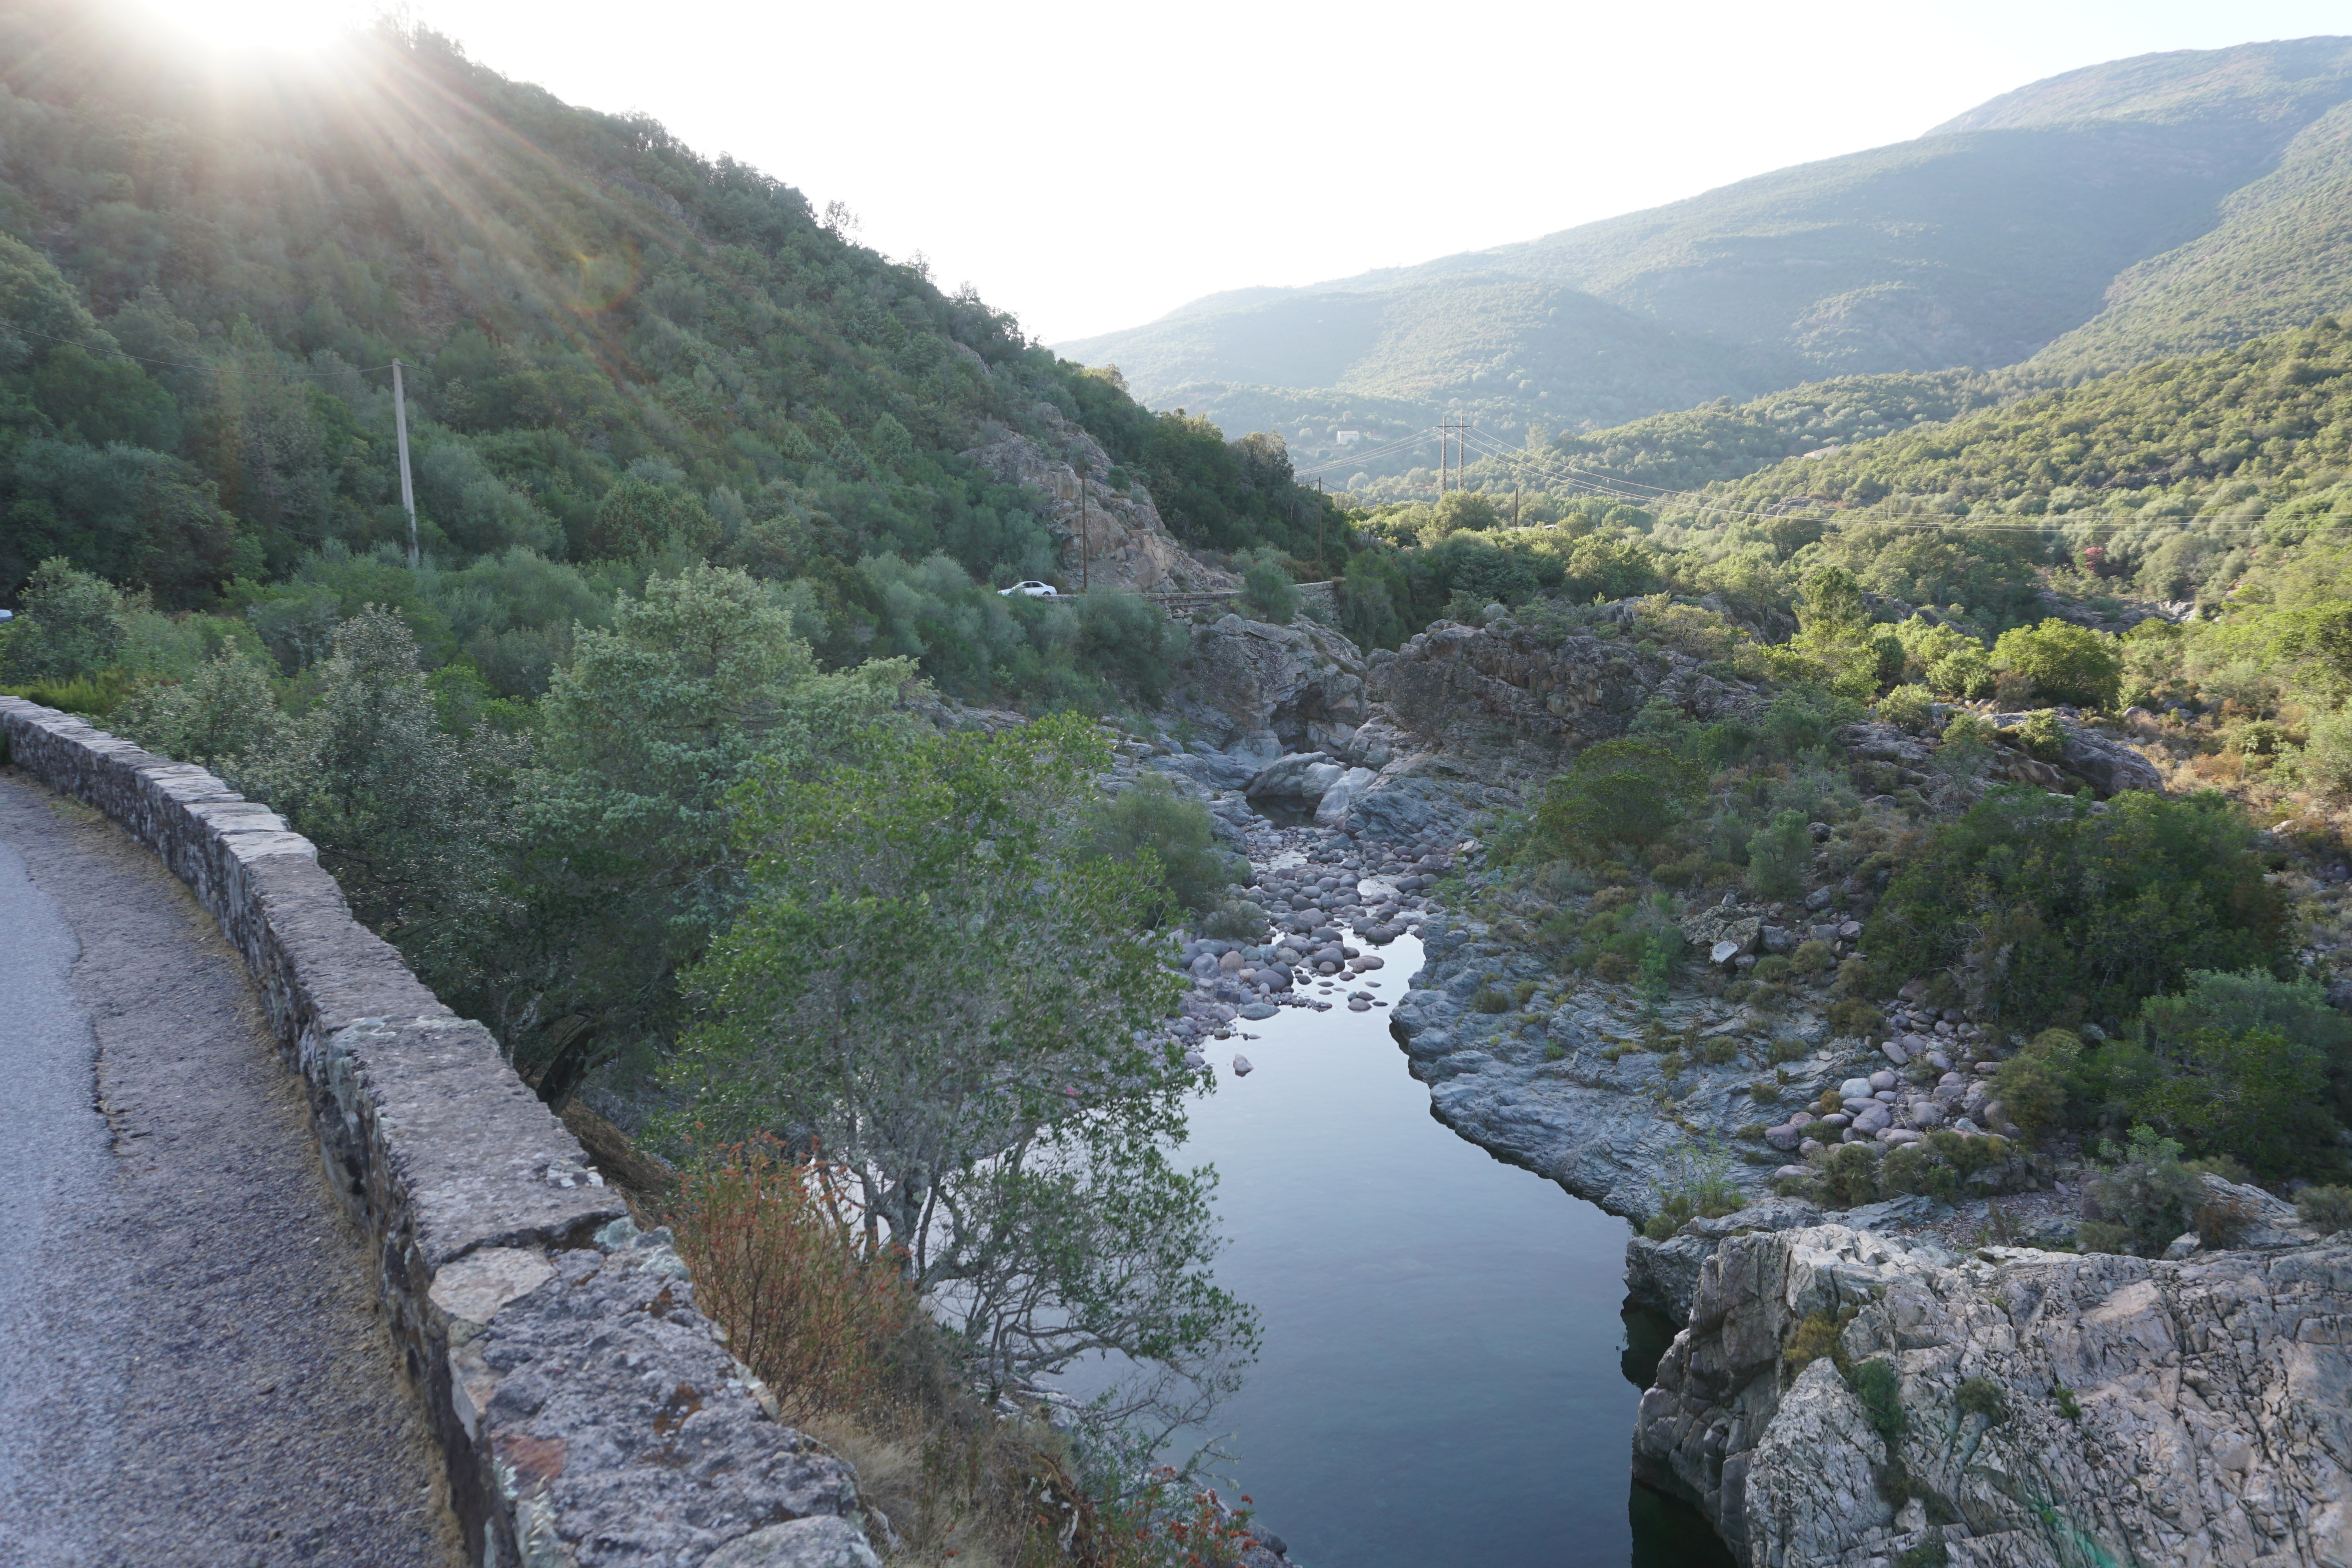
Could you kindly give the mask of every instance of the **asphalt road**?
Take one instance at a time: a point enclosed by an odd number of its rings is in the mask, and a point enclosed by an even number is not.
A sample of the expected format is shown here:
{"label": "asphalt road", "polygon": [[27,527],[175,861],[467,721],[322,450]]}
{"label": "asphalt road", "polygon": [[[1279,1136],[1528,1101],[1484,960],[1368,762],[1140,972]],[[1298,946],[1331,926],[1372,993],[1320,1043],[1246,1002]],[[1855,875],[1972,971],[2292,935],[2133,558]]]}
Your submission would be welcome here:
{"label": "asphalt road", "polygon": [[10,772],[0,772],[0,1563],[14,1568],[245,1568],[314,1563],[331,1568],[451,1568],[463,1560],[419,1405],[401,1375],[374,1296],[370,1249],[325,1183],[299,1082],[280,1063],[241,961],[174,877],[99,815]]}

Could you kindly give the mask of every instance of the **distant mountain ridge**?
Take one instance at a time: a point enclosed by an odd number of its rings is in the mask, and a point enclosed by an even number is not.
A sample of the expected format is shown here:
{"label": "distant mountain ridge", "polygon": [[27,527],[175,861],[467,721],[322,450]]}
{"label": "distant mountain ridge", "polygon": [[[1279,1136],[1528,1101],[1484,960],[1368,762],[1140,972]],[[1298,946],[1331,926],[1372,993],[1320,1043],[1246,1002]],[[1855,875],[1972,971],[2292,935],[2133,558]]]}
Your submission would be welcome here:
{"label": "distant mountain ridge", "polygon": [[1778,171],[1679,202],[1519,243],[1297,288],[1244,288],[1194,301],[1146,326],[1057,346],[1087,363],[1117,362],[1140,399],[1218,418],[1232,410],[1283,425],[1302,462],[1344,459],[1331,437],[1356,399],[1380,402],[1399,423],[1455,411],[1497,431],[1592,430],[1726,396],[1746,398],[1826,377],[1992,368],[2032,360],[2054,379],[2221,346],[2352,302],[2352,38],[2330,37],[2138,57],[2066,73],[1999,97],[1913,141]]}

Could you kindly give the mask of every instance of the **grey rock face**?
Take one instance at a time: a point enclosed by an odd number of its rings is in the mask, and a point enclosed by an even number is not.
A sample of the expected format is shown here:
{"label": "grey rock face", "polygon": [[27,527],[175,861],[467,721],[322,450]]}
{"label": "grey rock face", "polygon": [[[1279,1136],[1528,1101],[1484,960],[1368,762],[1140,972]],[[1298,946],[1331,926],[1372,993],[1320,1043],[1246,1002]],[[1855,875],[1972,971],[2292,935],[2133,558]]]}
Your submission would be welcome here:
{"label": "grey rock face", "polygon": [[1483,629],[1440,622],[1415,637],[1377,669],[1375,695],[1386,701],[1401,726],[1457,754],[1476,755],[1522,746],[1550,754],[1621,732],[1627,717],[1652,696],[1664,696],[1701,719],[1746,715],[1761,706],[1753,696],[1701,674],[1696,662],[1672,652],[1647,652],[1616,640],[1571,636],[1551,646],[1534,632],[1507,622]]}
{"label": "grey rock face", "polygon": [[[2064,749],[2056,766],[2021,756],[2011,758],[2011,774],[2055,788],[2073,788],[2066,775],[2089,784],[2103,800],[2130,789],[2163,795],[2161,777],[2153,764],[2118,740],[2084,725],[2062,712],[2057,718]],[[1994,715],[1991,721],[1997,728],[2005,731],[2016,729],[2029,716],[2022,712]]]}
{"label": "grey rock face", "polygon": [[1260,734],[1293,752],[1333,750],[1367,717],[1363,658],[1348,638],[1309,621],[1279,627],[1229,613],[1210,626],[1193,628],[1189,656],[1164,706],[1170,716],[1187,720],[1223,748]]}
{"label": "grey rock face", "polygon": [[[1669,1350],[1638,1416],[1634,1465],[1642,1478],[1696,1500],[1744,1563],[1776,1568],[1888,1562],[1939,1538],[1955,1563],[2067,1563],[2344,1564],[2352,1561],[2352,1336],[2343,1330],[2352,1296],[2352,1248],[2338,1241],[2271,1252],[2204,1252],[2185,1262],[1989,1248],[1967,1260],[1838,1225],[1727,1237],[1702,1267],[1687,1328]],[[1826,1354],[1790,1376],[1782,1355],[1808,1318],[1836,1324],[1848,1365],[1883,1357],[1898,1375],[1904,1424],[1892,1453]],[[1883,1495],[1890,1458],[1899,1458],[1921,1508],[1896,1512]]]}
{"label": "grey rock face", "polygon": [[1673,1237],[1660,1243],[1637,1235],[1628,1241],[1625,1276],[1630,1297],[1679,1323],[1686,1322],[1703,1262],[1713,1255],[1722,1237],[1751,1231],[1776,1231],[1819,1225],[1822,1218],[1818,1207],[1801,1198],[1774,1197],[1755,1203],[1731,1216],[1690,1220]]}

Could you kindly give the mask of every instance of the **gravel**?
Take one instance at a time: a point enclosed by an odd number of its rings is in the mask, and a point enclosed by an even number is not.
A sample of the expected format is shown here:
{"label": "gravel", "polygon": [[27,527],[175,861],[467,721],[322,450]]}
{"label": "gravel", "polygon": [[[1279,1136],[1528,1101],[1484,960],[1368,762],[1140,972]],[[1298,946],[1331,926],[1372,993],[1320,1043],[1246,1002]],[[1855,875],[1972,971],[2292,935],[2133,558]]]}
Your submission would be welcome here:
{"label": "gravel", "polygon": [[6,773],[0,777],[0,977],[9,1018],[0,1041],[0,1561],[39,1568],[169,1563],[247,1568],[302,1563],[450,1568],[465,1560],[421,1409],[398,1366],[375,1301],[373,1258],[322,1176],[299,1082],[281,1066],[242,963],[187,894],[156,861],[88,809]]}

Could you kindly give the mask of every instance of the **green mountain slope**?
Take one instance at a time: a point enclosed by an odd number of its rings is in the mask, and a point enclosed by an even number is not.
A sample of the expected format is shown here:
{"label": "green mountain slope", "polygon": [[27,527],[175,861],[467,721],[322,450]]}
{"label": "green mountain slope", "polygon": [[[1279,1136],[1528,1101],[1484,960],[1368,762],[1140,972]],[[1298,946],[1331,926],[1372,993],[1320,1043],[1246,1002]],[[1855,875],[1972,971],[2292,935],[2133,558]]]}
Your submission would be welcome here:
{"label": "green mountain slope", "polygon": [[1147,327],[1064,346],[1075,358],[1116,361],[1146,402],[1170,402],[1177,387],[1237,383],[1296,389],[1300,414],[1350,392],[1411,399],[1427,412],[1454,408],[1505,434],[1526,423],[1588,430],[1725,395],[1740,397],[1822,376],[2009,365],[2101,317],[2096,354],[2127,363],[2183,346],[2148,323],[2189,319],[2228,340],[2316,314],[2347,290],[2341,247],[2347,212],[2333,185],[2338,107],[2352,99],[2352,39],[2319,38],[2115,62],[2020,89],[1915,141],[1763,175],[1683,202],[1516,245],[1286,292],[1255,290],[1196,303]]}
{"label": "green mountain slope", "polygon": [[[1316,538],[1313,504],[1295,498],[1278,455],[1231,448],[1208,426],[1149,415],[1116,387],[1024,340],[1007,316],[827,230],[797,191],[751,167],[699,157],[649,119],[583,110],[483,68],[436,36],[380,28],[314,63],[236,66],[210,78],[133,17],[61,0],[4,0],[0,33],[0,597],[13,597],[39,560],[57,554],[180,609],[229,601],[278,625],[397,597],[436,660],[471,649],[499,687],[536,688],[580,606],[699,555],[793,586],[801,625],[837,661],[896,651],[966,693],[1031,694],[1071,673],[1070,639],[987,586],[1057,574],[1063,549],[1038,495],[959,455],[1018,432],[1063,462],[1086,425],[1108,449],[1108,484],[1157,487],[1177,535],[1227,549]],[[376,571],[373,551],[405,555],[388,365],[404,361],[422,547],[443,575],[436,590]],[[565,585],[525,604],[483,574],[520,550]],[[318,638],[289,630],[271,645],[289,664],[307,659]],[[541,640],[531,659],[497,657],[500,639]]]}

